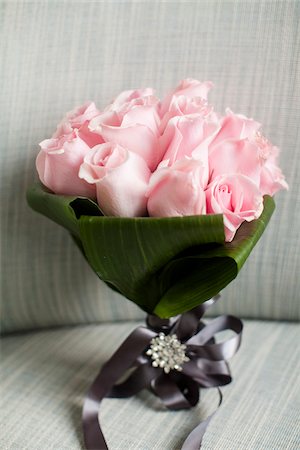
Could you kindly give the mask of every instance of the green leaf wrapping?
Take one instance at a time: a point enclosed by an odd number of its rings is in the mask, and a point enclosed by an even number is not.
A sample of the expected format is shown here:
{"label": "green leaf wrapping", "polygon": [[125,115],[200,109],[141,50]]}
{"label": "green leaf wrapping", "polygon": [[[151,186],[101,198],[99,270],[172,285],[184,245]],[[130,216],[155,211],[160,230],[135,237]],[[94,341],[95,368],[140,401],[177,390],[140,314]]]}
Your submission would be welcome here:
{"label": "green leaf wrapping", "polygon": [[224,243],[223,215],[212,215],[160,218],[145,217],[139,218],[104,217],[98,206],[91,199],[54,195],[40,184],[36,184],[27,192],[27,198],[31,207],[63,226],[71,233],[91,266],[100,278],[113,288],[148,312],[153,312],[164,319],[189,310],[207,300],[218,293],[235,278],[264,230],[275,208],[273,198],[264,196],[264,209],[260,218],[249,223],[244,222],[231,243]]}

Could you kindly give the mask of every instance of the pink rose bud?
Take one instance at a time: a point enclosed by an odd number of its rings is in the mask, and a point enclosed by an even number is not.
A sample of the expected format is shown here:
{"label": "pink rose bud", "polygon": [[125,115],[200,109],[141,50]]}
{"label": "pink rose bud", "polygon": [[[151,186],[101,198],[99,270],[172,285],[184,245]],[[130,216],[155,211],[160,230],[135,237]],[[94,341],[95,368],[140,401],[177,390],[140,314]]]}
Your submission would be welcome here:
{"label": "pink rose bud", "polygon": [[96,107],[95,103],[91,102],[88,102],[83,105],[66,114],[65,118],[61,122],[58,126],[56,131],[53,136],[53,138],[58,138],[63,135],[72,133],[73,130],[78,130],[78,134],[80,138],[86,142],[90,148],[98,144],[103,142],[103,139],[97,134],[90,131],[88,127],[90,120],[101,113],[99,111]]}
{"label": "pink rose bud", "polygon": [[184,96],[191,99],[192,98],[199,97],[207,101],[207,96],[209,91],[212,87],[213,83],[209,81],[203,82],[193,79],[189,78],[181,81],[178,86],[165,97],[162,102],[161,107],[160,113],[162,118],[166,112],[169,111],[172,101],[174,97]]}
{"label": "pink rose bud", "polygon": [[109,143],[105,143],[96,146],[88,152],[80,168],[79,177],[96,186],[97,197],[97,201],[104,214],[110,216],[117,216],[128,217],[143,216],[147,214],[146,203],[147,205],[147,199],[145,195],[151,173],[145,161],[139,155],[124,148],[117,144]]}
{"label": "pink rose bud", "polygon": [[151,177],[147,194],[149,198],[147,207],[150,216],[162,217],[169,216],[180,216],[205,214],[206,210],[206,206],[205,195],[203,187],[203,180],[204,168],[201,161],[186,158],[176,162],[170,167],[166,166],[162,163],[157,170],[153,173]]}
{"label": "pink rose bud", "polygon": [[150,170],[154,170],[157,166],[161,159],[158,143],[160,119],[157,110],[159,100],[153,96],[148,96],[133,99],[126,103],[118,105],[118,109],[109,108],[90,122],[89,129],[94,132],[99,134],[105,142],[112,142],[126,148],[142,157],[147,163]]}
{"label": "pink rose bud", "polygon": [[78,177],[79,168],[83,161],[84,157],[90,149],[88,145],[78,136],[78,133],[73,131],[72,133],[58,138],[46,139],[39,144],[41,149],[36,159],[36,166],[41,182],[56,194],[69,195],[74,195],[95,198],[97,193],[94,187]]}
{"label": "pink rose bud", "polygon": [[241,174],[224,174],[226,175],[216,177],[214,181],[207,187],[206,194],[207,214],[223,214],[224,220],[225,236],[225,240],[231,242],[237,230],[243,221],[251,221],[258,218],[261,214],[263,210],[263,197],[255,183],[249,178]]}

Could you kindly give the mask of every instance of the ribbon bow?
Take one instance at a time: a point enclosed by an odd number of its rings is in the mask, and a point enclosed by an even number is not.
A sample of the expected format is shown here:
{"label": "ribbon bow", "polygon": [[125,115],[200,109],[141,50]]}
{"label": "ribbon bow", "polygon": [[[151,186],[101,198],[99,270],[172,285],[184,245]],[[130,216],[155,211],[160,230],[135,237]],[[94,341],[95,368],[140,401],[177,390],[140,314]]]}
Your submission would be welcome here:
{"label": "ribbon bow", "polygon": [[[83,410],[83,426],[85,445],[88,450],[108,450],[98,419],[98,413],[101,401],[106,397],[123,398],[133,396],[143,389],[148,389],[158,396],[165,406],[171,410],[195,407],[199,400],[199,388],[217,387],[219,392],[219,407],[222,401],[222,395],[219,387],[230,383],[232,379],[230,373],[229,367],[226,361],[236,353],[240,345],[243,325],[240,319],[229,315],[220,316],[206,324],[201,320],[206,310],[216,302],[219,296],[217,296],[198,307],[182,315],[169,319],[161,319],[152,315],[148,315],[146,323],[147,327],[140,326],[133,331],[105,364],[91,386],[85,398]],[[163,341],[165,335],[170,337],[166,340],[177,340],[175,346],[180,347],[181,355],[184,350],[185,356],[183,364],[176,366],[177,370],[172,370],[166,374],[164,363],[160,364],[148,355],[154,353],[148,350],[150,345],[160,336]],[[208,425],[215,412],[197,426],[188,436],[184,442],[181,450],[195,450],[200,448],[203,436]],[[237,334],[223,342],[217,343],[215,337],[219,331],[231,330]],[[133,369],[125,381],[120,384],[115,384],[129,369]]]}

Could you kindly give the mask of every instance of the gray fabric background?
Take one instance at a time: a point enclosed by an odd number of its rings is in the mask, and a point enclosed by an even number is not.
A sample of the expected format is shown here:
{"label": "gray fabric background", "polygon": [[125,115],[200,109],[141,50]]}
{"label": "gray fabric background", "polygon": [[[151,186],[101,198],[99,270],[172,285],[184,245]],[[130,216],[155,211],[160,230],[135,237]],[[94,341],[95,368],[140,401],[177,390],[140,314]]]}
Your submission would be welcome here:
{"label": "gray fabric background", "polygon": [[248,317],[296,320],[299,316],[299,278],[300,268],[299,245],[299,124],[300,120],[299,27],[300,2],[296,1],[210,1],[79,2],[0,2],[0,37],[1,71],[0,76],[1,197],[2,261],[1,277],[2,331],[55,325],[138,318],[144,315],[136,307],[108,289],[92,272],[65,231],[47,219],[31,211],[25,202],[25,190],[36,179],[34,162],[40,141],[50,136],[64,113],[88,99],[94,99],[100,108],[121,90],[148,85],[156,87],[160,95],[186,76],[215,82],[211,100],[221,110],[229,106],[235,111],[254,117],[263,124],[265,134],[282,149],[281,165],[290,185],[290,191],[281,193],[276,198],[277,208],[270,225],[237,279],[224,290],[223,300],[216,309]]}

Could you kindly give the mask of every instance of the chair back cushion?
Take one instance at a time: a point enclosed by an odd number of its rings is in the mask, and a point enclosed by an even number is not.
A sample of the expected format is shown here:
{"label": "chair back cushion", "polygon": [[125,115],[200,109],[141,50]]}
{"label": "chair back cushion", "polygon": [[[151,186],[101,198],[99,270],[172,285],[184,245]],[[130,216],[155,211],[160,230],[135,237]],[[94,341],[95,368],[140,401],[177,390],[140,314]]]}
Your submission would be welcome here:
{"label": "chair back cushion", "polygon": [[190,77],[214,81],[215,87],[210,98],[221,112],[229,105],[234,112],[241,112],[263,123],[263,132],[282,149],[281,165],[290,185],[290,191],[281,193],[276,197],[277,209],[265,234],[257,246],[237,279],[224,290],[223,298],[215,310],[250,317],[294,320],[299,318],[299,276],[300,272],[299,241],[299,143],[300,101],[297,36],[300,3],[296,1],[284,2],[224,2],[211,0],[198,2],[134,2],[2,2],[0,6],[1,36],[1,161],[2,279],[2,332],[68,324],[140,318],[144,315],[138,308],[108,288],[93,273],[65,230],[29,209],[25,197],[26,188],[36,179],[35,162],[39,142],[51,136],[63,114],[90,99],[101,108],[122,90],[143,86],[155,86],[160,96],[183,78]]}

